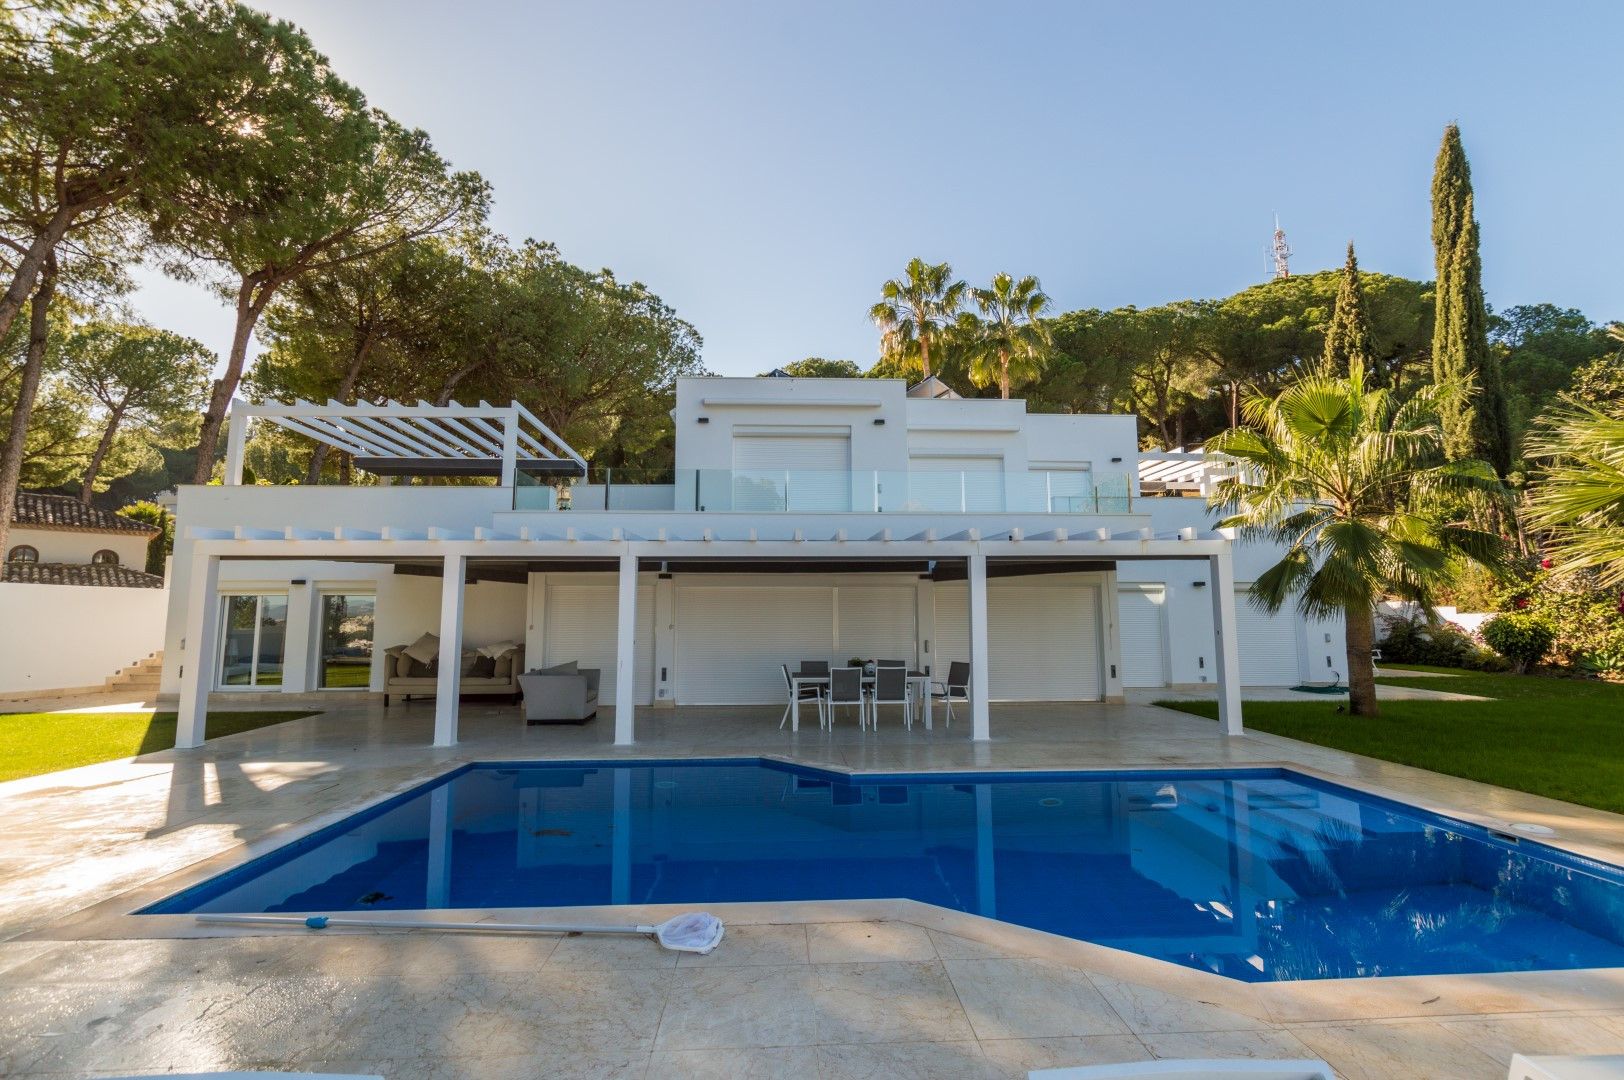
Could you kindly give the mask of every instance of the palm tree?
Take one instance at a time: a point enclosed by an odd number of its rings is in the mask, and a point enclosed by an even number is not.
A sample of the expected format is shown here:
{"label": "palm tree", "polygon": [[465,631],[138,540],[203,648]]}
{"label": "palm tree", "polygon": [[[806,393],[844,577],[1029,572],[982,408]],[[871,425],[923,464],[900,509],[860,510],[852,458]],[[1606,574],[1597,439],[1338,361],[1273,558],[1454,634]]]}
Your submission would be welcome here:
{"label": "palm tree", "polygon": [[904,278],[887,280],[882,286],[882,300],[870,309],[870,317],[882,331],[882,352],[905,354],[917,349],[924,378],[932,376],[931,345],[939,329],[951,323],[963,304],[967,286],[965,282],[954,279],[950,263],[928,264],[916,256],[906,265]]}
{"label": "palm tree", "polygon": [[998,273],[992,280],[991,287],[973,289],[972,295],[982,315],[982,334],[972,357],[971,377],[977,386],[987,386],[996,379],[1002,399],[1009,399],[1012,380],[1028,381],[1041,373],[1052,339],[1047,325],[1039,320],[1050,306],[1050,299],[1042,290],[1037,277],[1029,275],[1017,280],[1007,273]]}
{"label": "palm tree", "polygon": [[1463,559],[1493,568],[1503,560],[1504,544],[1496,534],[1463,523],[1439,521],[1439,504],[1504,505],[1504,492],[1489,465],[1473,460],[1446,462],[1438,410],[1447,390],[1429,386],[1402,403],[1385,390],[1367,387],[1362,365],[1355,364],[1346,378],[1319,372],[1288,387],[1275,399],[1253,394],[1242,409],[1248,427],[1230,429],[1207,442],[1207,451],[1232,459],[1239,467],[1219,483],[1210,503],[1226,512],[1218,527],[1237,529],[1242,539],[1260,539],[1286,546],[1286,555],[1254,581],[1249,601],[1259,609],[1275,613],[1295,594],[1299,611],[1319,619],[1341,614],[1345,620],[1350,711],[1356,715],[1377,716],[1372,654],[1374,605],[1387,594],[1415,600],[1428,610],[1435,590],[1449,580],[1452,561]]}
{"label": "palm tree", "polygon": [[1609,412],[1575,402],[1544,419],[1529,436],[1524,450],[1529,456],[1553,459],[1530,494],[1526,525],[1549,532],[1551,550],[1560,571],[1597,568],[1600,582],[1608,587],[1624,584],[1624,417],[1617,408]]}

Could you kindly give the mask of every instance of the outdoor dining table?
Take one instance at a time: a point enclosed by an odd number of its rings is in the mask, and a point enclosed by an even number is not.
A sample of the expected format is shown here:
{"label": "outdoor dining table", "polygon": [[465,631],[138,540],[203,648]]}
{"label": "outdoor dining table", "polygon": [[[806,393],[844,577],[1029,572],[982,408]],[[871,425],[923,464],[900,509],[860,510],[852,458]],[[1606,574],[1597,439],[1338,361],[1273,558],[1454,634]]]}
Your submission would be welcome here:
{"label": "outdoor dining table", "polygon": [[[792,690],[792,713],[791,726],[792,732],[798,731],[800,692],[802,686],[828,686],[831,680],[828,674],[818,675],[797,671],[791,674]],[[931,677],[923,672],[911,670],[907,672],[907,682],[919,685],[919,700],[923,702],[923,719],[926,731],[932,729],[932,704],[930,692]],[[866,671],[860,676],[864,687],[872,687],[876,678],[872,672]]]}

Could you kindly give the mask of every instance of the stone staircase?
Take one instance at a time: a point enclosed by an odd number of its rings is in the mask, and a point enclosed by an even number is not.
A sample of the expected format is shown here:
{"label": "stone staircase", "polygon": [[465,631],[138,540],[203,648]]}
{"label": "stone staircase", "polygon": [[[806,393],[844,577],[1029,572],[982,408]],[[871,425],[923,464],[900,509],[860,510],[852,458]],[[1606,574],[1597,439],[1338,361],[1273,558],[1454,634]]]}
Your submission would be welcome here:
{"label": "stone staircase", "polygon": [[104,689],[110,693],[152,699],[158,695],[163,661],[163,650],[158,650],[117,671],[104,681]]}
{"label": "stone staircase", "polygon": [[161,649],[126,665],[97,684],[36,690],[18,690],[0,693],[0,712],[9,711],[21,704],[26,709],[40,708],[47,709],[106,705],[109,701],[120,703],[139,701],[150,704],[158,704],[163,655]]}

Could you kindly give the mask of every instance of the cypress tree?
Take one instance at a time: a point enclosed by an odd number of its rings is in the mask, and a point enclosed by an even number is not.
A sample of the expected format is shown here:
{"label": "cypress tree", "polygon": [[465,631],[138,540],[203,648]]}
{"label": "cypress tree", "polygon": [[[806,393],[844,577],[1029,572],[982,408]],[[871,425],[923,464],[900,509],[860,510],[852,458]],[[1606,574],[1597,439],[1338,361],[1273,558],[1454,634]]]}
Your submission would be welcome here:
{"label": "cypress tree", "polygon": [[1510,470],[1511,458],[1509,413],[1498,359],[1489,348],[1487,337],[1487,310],[1482,288],[1478,230],[1469,167],[1456,124],[1447,126],[1436,162],[1432,188],[1432,230],[1435,253],[1435,321],[1433,341],[1433,381],[1475,388],[1475,395],[1462,394],[1447,401],[1443,408],[1444,448],[1449,459],[1478,458],[1489,462],[1502,477]]}
{"label": "cypress tree", "polygon": [[1370,345],[1371,335],[1369,319],[1364,307],[1360,277],[1353,242],[1349,242],[1345,265],[1336,299],[1332,318],[1326,333],[1321,367],[1326,373],[1336,377],[1348,377],[1355,368],[1368,371],[1371,365]]}

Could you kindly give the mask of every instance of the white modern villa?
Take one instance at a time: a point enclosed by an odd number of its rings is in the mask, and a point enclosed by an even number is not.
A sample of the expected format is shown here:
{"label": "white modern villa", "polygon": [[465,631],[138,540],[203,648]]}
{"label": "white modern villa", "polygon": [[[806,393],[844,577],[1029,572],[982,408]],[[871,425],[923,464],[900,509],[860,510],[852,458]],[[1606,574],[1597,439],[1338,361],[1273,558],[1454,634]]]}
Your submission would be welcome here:
{"label": "white modern villa", "polygon": [[[1126,688],[1213,684],[1227,733],[1241,731],[1241,686],[1333,682],[1342,675],[1342,626],[1255,610],[1245,589],[1279,552],[1217,533],[1200,494],[1210,470],[1198,455],[1140,455],[1134,416],[1030,414],[1021,400],[961,399],[939,381],[703,377],[677,382],[675,471],[668,484],[586,483],[584,459],[520,406],[235,404],[224,485],[180,489],[162,690],[180,696],[179,746],[199,745],[209,704],[229,694],[390,695],[389,707],[434,712],[436,745],[456,743],[460,695],[512,691],[511,674],[570,663],[602,670],[598,700],[612,717],[604,741],[634,744],[638,707],[785,705],[786,671],[807,662],[892,659],[940,681],[954,662],[969,665],[969,689],[954,713],[968,739],[993,737],[990,703],[1002,701],[1122,702]],[[255,423],[275,423],[344,451],[382,483],[364,486],[244,486],[243,447]],[[396,685],[395,652],[433,633],[440,655],[466,657]],[[505,666],[473,670],[466,659],[482,647]],[[489,477],[485,484],[446,484],[437,477]]]}

